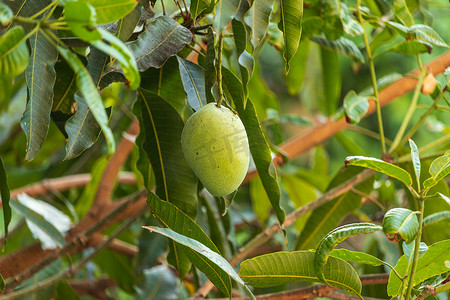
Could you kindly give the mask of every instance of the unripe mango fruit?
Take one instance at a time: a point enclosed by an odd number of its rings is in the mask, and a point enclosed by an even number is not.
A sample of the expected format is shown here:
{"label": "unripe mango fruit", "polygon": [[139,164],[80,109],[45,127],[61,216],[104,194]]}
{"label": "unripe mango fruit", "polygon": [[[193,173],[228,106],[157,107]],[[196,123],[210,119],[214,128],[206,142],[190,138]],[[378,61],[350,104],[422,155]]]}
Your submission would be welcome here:
{"label": "unripe mango fruit", "polygon": [[206,189],[213,195],[218,197],[228,195],[237,189],[242,182],[247,172],[249,164],[249,147],[248,140],[243,123],[237,115],[227,108],[223,106],[219,107],[214,103],[209,103],[193,114],[186,122],[182,133],[181,140],[182,151],[187,162],[190,167],[203,184]]}

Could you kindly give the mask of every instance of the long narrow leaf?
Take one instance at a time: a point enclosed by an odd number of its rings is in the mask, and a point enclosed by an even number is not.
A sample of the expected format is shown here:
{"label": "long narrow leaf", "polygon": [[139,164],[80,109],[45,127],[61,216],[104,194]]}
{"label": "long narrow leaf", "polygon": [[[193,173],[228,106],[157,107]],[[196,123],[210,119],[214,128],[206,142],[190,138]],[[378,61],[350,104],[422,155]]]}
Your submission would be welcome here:
{"label": "long narrow leaf", "polygon": [[290,61],[297,51],[300,40],[302,29],[301,23],[303,14],[303,0],[280,0],[281,17],[278,26],[283,33],[285,50],[284,51],[284,57],[286,64],[285,71],[286,75],[289,71],[289,63]]}
{"label": "long narrow leaf", "polygon": [[0,158],[0,192],[2,207],[4,223],[5,240],[7,239],[8,235],[8,226],[11,220],[10,194],[10,191],[7,180],[7,176],[1,157]]}
{"label": "long narrow leaf", "polygon": [[187,60],[181,57],[177,56],[181,78],[182,80],[184,89],[187,95],[187,100],[189,105],[195,110],[199,110],[202,106],[206,104],[205,85],[205,81],[204,72],[203,68],[198,65]]}
{"label": "long narrow leaf", "polygon": [[321,37],[313,36],[311,40],[332,51],[336,51],[336,52],[349,57],[353,60],[357,62],[364,62],[364,58],[361,52],[354,42],[341,36],[338,40],[329,40]]}
{"label": "long narrow leaf", "polygon": [[329,257],[330,253],[337,244],[343,241],[348,237],[357,235],[363,233],[365,234],[379,231],[383,228],[381,226],[370,223],[357,223],[353,224],[344,225],[333,230],[328,235],[324,237],[319,245],[316,250],[314,258],[314,270],[318,278],[325,283],[327,282],[324,276],[324,268]]}
{"label": "long narrow leaf", "polygon": [[411,150],[411,156],[414,168],[416,178],[418,186],[418,191],[420,191],[420,181],[421,165],[419,155],[419,151],[417,147],[417,146],[412,139],[408,138]]}
{"label": "long narrow leaf", "polygon": [[219,0],[215,7],[214,15],[213,26],[217,34],[220,35],[225,28],[229,25],[237,11],[238,11],[241,0]]}
{"label": "long narrow leaf", "polygon": [[432,224],[446,220],[450,220],[450,211],[448,210],[439,212],[429,215],[423,219],[423,226],[431,225]]}
{"label": "long narrow leaf", "polygon": [[359,166],[372,169],[379,172],[383,173],[389,176],[397,179],[404,183],[405,185],[410,186],[412,185],[412,181],[411,177],[409,173],[403,169],[397,166],[375,158],[370,157],[358,156],[350,156],[346,158],[345,163],[347,165],[352,165]]}
{"label": "long narrow leaf", "polygon": [[250,10],[246,13],[245,18],[245,22],[251,29],[251,42],[254,48],[257,48],[266,34],[269,22],[269,18],[273,8],[273,0],[254,0]]}

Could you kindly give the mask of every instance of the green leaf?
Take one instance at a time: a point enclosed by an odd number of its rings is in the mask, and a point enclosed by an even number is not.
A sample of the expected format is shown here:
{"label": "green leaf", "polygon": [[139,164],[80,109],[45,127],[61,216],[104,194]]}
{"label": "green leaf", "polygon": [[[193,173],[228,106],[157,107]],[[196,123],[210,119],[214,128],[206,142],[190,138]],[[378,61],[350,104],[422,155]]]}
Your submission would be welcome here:
{"label": "green leaf", "polygon": [[441,193],[438,193],[438,195],[450,205],[450,198],[445,195]]}
{"label": "green leaf", "polygon": [[205,79],[205,87],[206,99],[208,103],[216,101],[212,93],[212,89],[216,81],[216,69],[214,64],[216,55],[215,53],[214,38],[214,34],[211,28],[208,28],[207,43],[205,63],[205,73],[204,71]]}
{"label": "green leaf", "polygon": [[60,211],[52,206],[42,201],[34,199],[25,194],[20,194],[16,200],[10,202],[12,208],[17,212],[24,216],[28,226],[33,235],[41,241],[41,245],[43,249],[52,249],[59,246],[61,247],[65,245],[65,241],[64,236],[66,231],[70,230],[70,219]]}
{"label": "green leaf", "polygon": [[365,155],[366,153],[363,149],[358,142],[358,140],[356,140],[350,136],[345,132],[339,132],[334,135],[334,136],[338,142],[342,145],[349,155]]}
{"label": "green leaf", "polygon": [[7,240],[8,236],[8,226],[11,220],[10,194],[10,190],[8,184],[6,171],[5,171],[2,159],[0,158],[0,193],[2,206],[3,216],[4,229],[5,237],[5,241]]}
{"label": "green leaf", "polygon": [[404,0],[394,0],[393,3],[393,11],[396,18],[402,23],[406,26],[410,26],[414,24],[414,21],[410,11],[409,10]]}
{"label": "green leaf", "polygon": [[95,9],[91,4],[78,1],[70,1],[65,4],[65,19],[68,25],[72,32],[85,41],[90,42],[101,39],[101,33],[96,29],[97,21],[97,17]]}
{"label": "green leaf", "polygon": [[290,95],[297,95],[301,90],[305,78],[306,68],[306,63],[308,56],[310,52],[310,39],[301,39],[299,45],[298,50],[291,60],[290,69],[289,73],[286,76],[286,83],[287,89]]}
{"label": "green leaf", "polygon": [[429,215],[423,219],[423,226],[431,225],[432,224],[443,221],[450,220],[450,212],[448,209],[447,211],[443,211],[439,212]]}
{"label": "green leaf", "polygon": [[[238,275],[249,285],[257,287],[268,287],[282,284],[294,281],[317,282],[319,280],[314,272],[314,257],[315,253],[312,251],[297,251],[293,252],[280,252],[263,255],[243,261]],[[325,277],[329,283],[336,287],[344,289],[360,296],[361,288],[361,283],[355,270],[346,262],[338,258],[331,257],[325,267],[324,272]]]}
{"label": "green leaf", "polygon": [[402,208],[393,208],[386,213],[383,220],[383,230],[389,240],[394,241],[404,240],[406,243],[410,243],[414,241],[419,230],[419,224],[417,216],[417,212],[412,211],[408,209]]}
{"label": "green leaf", "polygon": [[141,16],[141,6],[139,3],[131,12],[117,22],[117,28],[115,32],[115,34],[121,41],[125,42],[130,38],[138,24]]}
{"label": "green leaf", "polygon": [[322,69],[323,81],[323,88],[325,96],[325,111],[328,116],[332,115],[336,112],[340,98],[342,81],[338,55],[336,52],[328,50],[325,48],[321,48]]}
{"label": "green leaf", "polygon": [[[166,201],[162,201],[155,194],[151,193],[146,201],[152,210],[152,213],[161,225],[174,231],[175,232],[198,241],[216,253],[220,255],[220,253],[216,246],[202,229],[197,224],[194,220],[180,210],[174,205]],[[226,273],[219,271],[218,274],[220,278],[228,278],[227,280],[214,282],[219,289],[225,293],[231,289],[231,282]],[[190,248],[181,247],[173,241],[172,242],[174,248],[182,251],[191,259],[196,256]]]}
{"label": "green leaf", "polygon": [[324,276],[324,269],[328,259],[331,252],[337,244],[343,241],[349,237],[364,233],[364,234],[376,232],[381,230],[383,228],[381,226],[370,223],[354,223],[341,226],[333,230],[324,237],[317,248],[315,253],[314,260],[314,270],[318,278],[323,282],[328,284],[328,283]]}
{"label": "green leaf", "polygon": [[351,251],[347,249],[333,249],[330,254],[331,257],[334,257],[339,258],[346,261],[351,261],[360,264],[365,264],[373,266],[376,266],[387,265],[387,263],[376,257],[367,253],[355,251]]}
{"label": "green leaf", "polygon": [[419,41],[423,41],[429,43],[439,46],[448,48],[448,46],[444,40],[440,37],[436,31],[430,27],[426,25],[421,24],[417,24],[409,27],[408,33],[412,36],[411,37]]}
{"label": "green leaf", "polygon": [[254,0],[250,10],[246,13],[245,18],[245,24],[251,28],[251,42],[255,50],[262,41],[266,34],[269,23],[269,19],[273,8],[273,4],[274,0]]}
{"label": "green leaf", "polygon": [[6,26],[10,24],[14,15],[12,11],[7,5],[2,2],[0,2],[0,24],[4,26]]}
{"label": "green leaf", "polygon": [[215,7],[214,14],[213,27],[217,35],[220,35],[225,28],[229,25],[234,16],[237,12],[241,1],[239,0],[219,0]]}
{"label": "green leaf", "polygon": [[59,282],[55,284],[55,292],[54,299],[57,300],[79,300],[80,298],[74,289],[68,282],[64,280],[65,281],[59,281]]}
{"label": "green leaf", "polygon": [[190,216],[195,216],[197,211],[197,179],[183,158],[181,147],[181,134],[184,124],[178,113],[165,101],[161,97],[144,90],[139,90],[139,96],[138,100],[141,106],[142,118],[141,124],[145,138],[143,146],[151,163],[156,179],[156,194],[161,198],[172,203]]}
{"label": "green leaf", "polygon": [[417,146],[412,139],[408,138],[410,147],[411,149],[411,156],[413,164],[417,182],[418,186],[418,191],[420,191],[420,178],[421,166],[419,154],[419,150],[418,150]]}
{"label": "green leaf", "polygon": [[[445,261],[448,261],[448,257],[450,256],[450,240],[444,240],[431,245],[425,253],[418,259],[414,279],[412,283],[414,287],[421,282],[436,275],[438,275],[450,271],[450,268],[445,265]],[[401,280],[396,276],[391,273],[387,288],[388,296],[398,296],[401,292]],[[407,269],[408,262],[404,254],[399,260],[395,268],[399,274],[405,274]]]}
{"label": "green leaf", "polygon": [[411,177],[409,173],[403,169],[397,166],[375,158],[370,157],[358,156],[348,156],[345,161],[346,166],[351,165],[359,166],[372,169],[379,172],[383,173],[389,176],[397,179],[404,183],[405,185],[410,186],[412,185],[412,181]]}
{"label": "green leaf", "polygon": [[161,234],[168,237],[183,246],[185,250],[188,249],[192,250],[186,252],[189,258],[193,263],[198,268],[214,283],[220,283],[216,285],[221,291],[229,297],[231,297],[231,278],[233,279],[243,287],[245,284],[229,263],[220,255],[198,241],[175,232],[170,229],[151,226],[143,226],[144,229]]}
{"label": "green leaf", "polygon": [[205,82],[204,71],[202,67],[196,64],[181,57],[177,56],[178,63],[181,77],[183,84],[184,89],[187,95],[187,99],[188,103],[193,109],[197,111],[206,104],[205,86]]}
{"label": "green leaf", "polygon": [[67,49],[58,46],[57,48],[60,53],[68,63],[77,75],[76,81],[77,85],[91,112],[103,132],[105,136],[108,148],[108,153],[112,154],[115,150],[115,144],[114,137],[111,130],[107,125],[108,121],[108,117],[100,96],[94,83],[91,77],[81,61],[74,53]]}
{"label": "green leaf", "polygon": [[253,210],[260,224],[265,224],[270,215],[270,209],[271,205],[268,197],[265,191],[260,178],[256,177],[250,181],[250,188],[249,192],[252,203]]}
{"label": "green leaf", "polygon": [[260,129],[260,125],[253,104],[248,98],[246,108],[243,107],[244,99],[245,98],[242,84],[236,76],[232,72],[225,68],[222,68],[223,78],[225,87],[235,104],[239,115],[245,127],[249,141],[250,150],[263,185],[280,224],[283,224],[285,219],[285,212],[280,206],[280,189],[277,180],[277,174],[272,162],[271,152],[266,140]]}
{"label": "green leaf", "polygon": [[346,56],[357,62],[364,63],[364,58],[361,52],[354,42],[348,39],[341,37],[335,40],[329,40],[323,37],[313,36],[311,40],[326,48],[330,50]]}
{"label": "green leaf", "polygon": [[140,75],[137,68],[137,65],[132,53],[130,51],[119,39],[107,31],[102,29],[98,29],[103,39],[107,41],[110,45],[107,44],[101,41],[94,41],[92,45],[118,60],[121,66],[125,76],[128,81],[130,88],[134,90],[138,88],[140,84]]}
{"label": "green leaf", "polygon": [[[389,85],[403,77],[401,74],[397,73],[392,73],[378,79],[377,81],[377,85],[378,91],[380,91]],[[373,87],[369,86],[363,90],[358,94],[361,96],[372,96],[374,93]]]}
{"label": "green leaf", "polygon": [[[430,53],[432,49],[432,48],[431,44],[425,42],[421,42],[413,40],[407,40],[396,44],[390,48],[385,51],[388,52],[394,52],[407,55],[417,55],[423,53]],[[380,52],[378,55],[381,54]]]}
{"label": "green leaf", "polygon": [[27,146],[25,159],[30,161],[33,160],[38,153],[46,137],[49,125],[53,99],[53,89],[56,78],[56,73],[54,67],[58,57],[58,52],[51,42],[37,30],[30,38],[31,52],[31,58],[27,67],[25,75],[28,89],[28,102],[25,111],[21,120],[21,126],[27,137]]}
{"label": "green leaf", "polygon": [[322,0],[320,12],[320,17],[323,21],[323,25],[320,31],[324,33],[326,38],[330,40],[335,40],[342,36],[344,33],[342,22],[340,15],[340,1],[332,0]]}
{"label": "green leaf", "polygon": [[200,13],[201,13],[207,8],[211,5],[211,0],[191,0],[190,7],[190,11],[191,17],[195,20]]}
{"label": "green leaf", "polygon": [[[154,299],[179,299],[180,293],[181,280],[176,276],[171,268],[164,264],[163,264],[148,268],[143,270],[142,278],[139,282],[136,287],[136,293],[132,299],[139,300],[148,300],[150,295]],[[166,239],[161,236],[157,236],[164,239]]]}
{"label": "green leaf", "polygon": [[23,72],[26,68],[28,64],[29,58],[29,54],[25,38],[25,34],[24,30],[22,26],[15,26],[10,29],[4,34],[0,38],[0,77],[12,78],[17,76]]}
{"label": "green leaf", "polygon": [[335,2],[339,3],[340,8],[339,12],[341,21],[345,32],[346,33],[351,36],[355,36],[362,35],[364,31],[362,27],[357,21],[352,18],[353,14],[344,3],[341,3],[338,1]]}
{"label": "green leaf", "polygon": [[2,275],[0,273],[0,291],[2,294],[5,290],[6,284]]}
{"label": "green leaf", "polygon": [[63,113],[68,115],[72,113],[71,108],[72,104],[74,101],[74,95],[77,90],[76,83],[76,75],[65,60],[60,60],[55,64],[56,78],[53,91],[54,93],[52,107],[52,112],[59,111]]}
{"label": "green leaf", "polygon": [[139,1],[133,0],[80,0],[86,3],[88,3],[94,7],[96,12],[97,18],[97,24],[103,24],[110,23],[118,20],[124,17],[133,10],[136,5],[137,5]]}
{"label": "green leaf", "polygon": [[139,35],[137,40],[128,44],[131,51],[135,56],[139,72],[140,71],[144,71],[151,67],[160,68],[168,58],[176,54],[188,44],[192,38],[192,33],[187,29],[171,18],[165,16],[161,16],[154,19],[147,24],[143,33]]}
{"label": "green leaf", "polygon": [[[316,248],[324,237],[332,230],[338,226],[347,215],[361,206],[361,195],[353,192],[349,191],[314,210],[309,217],[304,228],[297,240],[296,245],[296,249],[307,249]],[[361,168],[352,167],[342,172],[338,172],[328,186],[326,190],[329,190],[347,181],[361,172]],[[370,194],[373,188],[373,184],[374,178],[372,177],[356,186],[354,188],[365,194]]]}
{"label": "green leaf", "polygon": [[428,189],[435,185],[442,179],[446,177],[450,172],[450,151],[449,151],[444,154],[444,155],[437,158],[431,163],[429,170],[431,177],[426,180],[423,184],[424,188]]}
{"label": "green leaf", "polygon": [[286,64],[285,71],[286,75],[289,71],[289,64],[292,58],[296,54],[297,50],[300,40],[302,29],[301,23],[303,14],[303,0],[280,0],[280,8],[281,16],[280,20],[278,24],[279,29],[283,32],[284,42],[284,57]]}
{"label": "green leaf", "polygon": [[344,99],[343,104],[344,109],[347,119],[351,122],[356,124],[360,122],[360,121],[367,113],[369,106],[369,99],[370,98],[358,95],[355,91],[351,90],[346,95]]}

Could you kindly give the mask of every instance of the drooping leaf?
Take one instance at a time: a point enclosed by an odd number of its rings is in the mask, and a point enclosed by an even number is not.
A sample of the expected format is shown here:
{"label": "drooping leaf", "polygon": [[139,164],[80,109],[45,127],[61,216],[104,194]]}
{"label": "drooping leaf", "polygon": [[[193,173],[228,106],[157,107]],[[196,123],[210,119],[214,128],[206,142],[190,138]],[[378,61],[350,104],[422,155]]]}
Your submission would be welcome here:
{"label": "drooping leaf", "polygon": [[16,200],[10,202],[12,208],[17,212],[24,216],[28,226],[33,235],[41,241],[42,247],[44,249],[51,249],[56,247],[65,245],[65,241],[64,236],[66,231],[70,230],[70,219],[60,211],[52,206],[42,201],[34,199],[25,194],[20,194]]}
{"label": "drooping leaf", "polygon": [[10,29],[4,34],[0,38],[0,77],[13,78],[17,76],[23,72],[26,68],[28,64],[29,58],[29,52],[26,43],[24,30],[22,26],[15,26]]}
{"label": "drooping leaf", "polygon": [[323,81],[323,88],[325,96],[325,111],[328,116],[332,115],[336,112],[340,98],[342,81],[340,68],[338,54],[325,48],[321,48],[322,69]]}
{"label": "drooping leaf", "polygon": [[383,173],[389,176],[397,179],[404,183],[405,185],[410,186],[412,185],[412,181],[411,177],[409,173],[403,169],[397,166],[375,158],[370,157],[356,156],[348,156],[345,161],[346,165],[352,165],[359,166],[372,169],[379,172]]}
{"label": "drooping leaf", "polygon": [[[296,281],[317,282],[319,280],[314,272],[314,257],[315,253],[311,251],[297,251],[293,252],[280,252],[263,255],[243,261],[238,275],[249,285],[257,287],[268,287],[282,284],[288,282]],[[329,283],[336,287],[344,289],[360,296],[361,288],[361,283],[355,270],[346,262],[338,258],[331,257],[325,267],[324,272],[325,277]]]}
{"label": "drooping leaf", "polygon": [[413,16],[409,10],[408,6],[406,5],[405,1],[401,0],[394,0],[393,3],[393,11],[396,18],[402,23],[406,26],[410,26],[414,24]]}
{"label": "drooping leaf", "polygon": [[[216,286],[229,297],[231,297],[231,278],[235,280],[235,281],[242,286],[246,286],[244,282],[234,270],[234,268],[220,255],[198,241],[175,232],[170,229],[151,226],[142,226],[147,230],[161,234],[170,238],[183,246],[191,250],[192,251],[187,252],[194,265],[207,275],[210,280],[214,283],[219,283],[222,285]],[[224,289],[224,285],[226,281],[227,287]]]}
{"label": "drooping leaf", "polygon": [[105,135],[109,153],[113,153],[115,150],[115,141],[111,129],[107,125],[108,121],[108,117],[100,96],[94,83],[90,75],[78,57],[74,53],[67,49],[58,46],[58,50],[77,75],[76,82],[78,87],[92,114]]}
{"label": "drooping leaf", "polygon": [[263,186],[260,178],[256,177],[250,181],[250,197],[252,204],[253,210],[260,224],[265,224],[270,215],[270,211],[271,205]]}
{"label": "drooping leaf", "polygon": [[428,189],[435,185],[442,179],[446,177],[450,172],[450,151],[444,154],[444,155],[437,158],[431,163],[429,170],[431,177],[426,180],[423,184],[424,188]]}
{"label": "drooping leaf", "polygon": [[58,54],[56,49],[50,41],[37,30],[30,38],[31,58],[27,67],[25,75],[28,89],[28,102],[25,111],[21,120],[21,126],[27,137],[27,147],[25,159],[31,161],[38,153],[46,137],[49,125],[53,99],[53,89],[56,78],[56,73],[54,67],[57,60]]}
{"label": "drooping leaf", "polygon": [[[449,267],[444,264],[450,255],[450,240],[444,240],[431,245],[425,253],[418,259],[414,279],[412,283],[414,286],[427,279],[440,274],[450,271]],[[388,283],[387,290],[389,296],[396,296],[400,294],[402,282],[399,278],[391,273]],[[403,255],[399,260],[395,268],[399,274],[405,274],[408,264],[407,257]]]}
{"label": "drooping leaf", "polygon": [[181,57],[177,56],[181,78],[183,83],[184,89],[187,95],[187,100],[189,105],[195,110],[199,110],[202,106],[206,104],[205,85],[205,81],[204,72],[203,68],[196,64]]}
{"label": "drooping leaf", "polygon": [[97,18],[97,24],[103,24],[110,23],[118,20],[124,17],[133,10],[136,5],[137,5],[139,1],[133,0],[81,0],[84,2],[88,3],[94,7],[96,12]]}
{"label": "drooping leaf", "polygon": [[0,24],[4,26],[6,26],[10,24],[14,15],[11,9],[7,5],[2,2],[0,2]]}
{"label": "drooping leaf", "polygon": [[320,243],[316,250],[314,258],[314,270],[317,277],[324,283],[328,283],[324,276],[324,269],[328,259],[331,252],[337,244],[343,241],[349,237],[357,235],[362,233],[365,234],[379,231],[383,228],[378,225],[370,223],[354,223],[341,226],[335,229],[325,236]]}
{"label": "drooping leaf", "polygon": [[7,180],[7,176],[1,157],[0,158],[0,193],[2,206],[4,225],[5,240],[7,240],[8,236],[8,226],[11,220],[10,194],[10,191]]}
{"label": "drooping leaf", "polygon": [[138,5],[129,13],[124,17],[117,22],[117,29],[115,30],[115,34],[121,41],[125,42],[130,38],[139,22],[141,15],[141,6],[138,2]]}
{"label": "drooping leaf", "polygon": [[432,224],[443,221],[447,220],[447,224],[449,219],[450,221],[450,211],[448,210],[445,211],[443,211],[429,215],[423,219],[423,226],[431,225]]}
{"label": "drooping leaf", "polygon": [[403,240],[407,243],[411,243],[415,239],[419,229],[419,224],[417,216],[417,212],[412,211],[408,209],[402,208],[393,208],[386,213],[383,220],[383,230],[386,235],[390,240],[395,241]]}
{"label": "drooping leaf", "polygon": [[161,16],[154,19],[146,25],[145,30],[138,38],[136,41],[132,42],[128,45],[136,60],[139,71],[144,71],[151,67],[160,68],[168,58],[176,54],[187,44],[192,40],[192,33],[187,29],[171,18],[165,16]]}
{"label": "drooping leaf", "polygon": [[423,41],[429,43],[439,46],[448,48],[448,46],[446,42],[441,38],[435,30],[428,26],[423,24],[417,24],[409,27],[408,33],[412,36],[411,37],[419,41]]}
{"label": "drooping leaf", "polygon": [[361,25],[353,18],[353,14],[348,8],[345,3],[339,3],[340,5],[340,17],[345,33],[346,33],[351,36],[357,36],[362,35],[364,31]]}
{"label": "drooping leaf", "polygon": [[213,26],[217,34],[220,35],[225,28],[229,25],[237,11],[238,11],[241,0],[219,0],[215,6],[214,15]]}
{"label": "drooping leaf", "polygon": [[411,149],[411,156],[415,174],[418,186],[418,191],[420,191],[420,179],[421,165],[419,155],[419,151],[416,144],[415,143],[412,139],[408,138],[410,147]]}
{"label": "drooping leaf", "polygon": [[54,299],[57,300],[79,300],[80,296],[78,295],[74,289],[68,282],[64,280],[65,281],[59,281],[59,282],[55,284],[55,292]]}
{"label": "drooping leaf", "polygon": [[139,90],[139,96],[138,100],[140,104],[142,113],[142,120],[141,125],[146,138],[144,142],[144,148],[151,163],[156,179],[156,194],[161,198],[172,203],[190,216],[195,216],[197,211],[197,179],[183,158],[181,147],[181,134],[184,124],[178,113],[165,101],[160,97],[145,90]]}
{"label": "drooping leaf", "polygon": [[255,109],[250,99],[247,100],[246,108],[243,107],[244,99],[244,93],[242,84],[236,76],[232,72],[225,68],[222,68],[223,76],[225,87],[235,104],[239,115],[245,127],[249,141],[250,150],[263,185],[280,224],[284,224],[285,212],[280,206],[280,189],[277,180],[277,174],[272,162],[271,152],[266,140],[260,129],[259,121],[256,115]]}
{"label": "drooping leaf", "polygon": [[206,56],[205,59],[205,87],[206,99],[208,103],[215,101],[214,97],[212,93],[212,89],[216,81],[216,76],[215,57],[214,34],[211,28],[208,28]]}
{"label": "drooping leaf", "polygon": [[355,91],[351,90],[347,94],[344,99],[343,105],[344,109],[347,119],[356,124],[366,115],[369,107],[369,99],[370,98],[358,95]]}
{"label": "drooping leaf", "polygon": [[423,53],[430,53],[432,49],[432,45],[426,42],[420,41],[411,40],[407,40],[398,43],[387,49],[386,52],[394,52],[407,55],[417,55]]}
{"label": "drooping leaf", "polygon": [[289,65],[290,61],[297,51],[300,40],[302,29],[301,22],[303,14],[303,0],[280,0],[280,6],[281,16],[280,21],[278,24],[279,29],[283,32],[284,42],[284,57],[286,64],[285,71],[286,75],[289,71]]}
{"label": "drooping leaf", "polygon": [[191,0],[190,7],[190,13],[193,19],[195,20],[199,14],[200,14],[211,5],[211,0]]}
{"label": "drooping leaf", "polygon": [[358,140],[356,140],[346,134],[346,132],[339,132],[333,137],[342,145],[349,155],[366,155],[366,153],[363,148],[362,148],[358,142]]}
{"label": "drooping leaf", "polygon": [[290,95],[297,95],[300,91],[302,87],[305,76],[306,70],[306,61],[310,52],[310,40],[302,38],[299,44],[298,50],[291,60],[290,69],[289,73],[286,76],[286,83],[287,89]]}
{"label": "drooping leaf", "polygon": [[328,49],[332,51],[335,51],[340,54],[347,56],[353,60],[357,62],[364,63],[364,58],[361,52],[354,42],[348,39],[341,37],[335,40],[329,40],[322,37],[313,36],[311,40]]}
{"label": "drooping leaf", "polygon": [[385,264],[387,263],[378,258],[370,254],[364,252],[352,251],[347,249],[341,248],[343,249],[333,249],[330,254],[331,257],[336,257],[346,261],[351,261],[360,264],[365,264],[375,266],[387,265]]}
{"label": "drooping leaf", "polygon": [[254,0],[250,9],[245,16],[245,24],[251,28],[251,41],[253,48],[257,48],[266,34],[269,22],[269,18],[273,8],[273,0]]}

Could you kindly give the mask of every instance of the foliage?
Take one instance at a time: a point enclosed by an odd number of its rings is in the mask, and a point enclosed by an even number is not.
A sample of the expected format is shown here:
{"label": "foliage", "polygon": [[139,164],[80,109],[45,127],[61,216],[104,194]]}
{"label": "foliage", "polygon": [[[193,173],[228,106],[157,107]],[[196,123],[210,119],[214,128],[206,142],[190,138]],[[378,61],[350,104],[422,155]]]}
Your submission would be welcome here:
{"label": "foliage", "polygon": [[[343,298],[342,290],[361,297],[425,298],[432,290],[443,297],[449,293],[450,194],[447,182],[450,171],[450,68],[448,3],[444,1],[238,0],[24,0],[0,2],[0,173],[1,217],[4,231],[0,261],[0,290],[7,297],[80,298],[86,284],[95,286],[87,292],[94,298],[181,299],[197,294],[231,297],[236,293],[277,298],[281,289],[300,297],[314,297],[299,282],[331,284],[315,286],[322,297]],[[214,197],[204,188],[183,157],[180,140],[185,123],[193,113],[212,101],[229,108],[243,121],[252,157],[247,175],[237,191],[224,197]],[[385,289],[370,290],[365,276],[375,270],[380,274],[378,283]]]}

